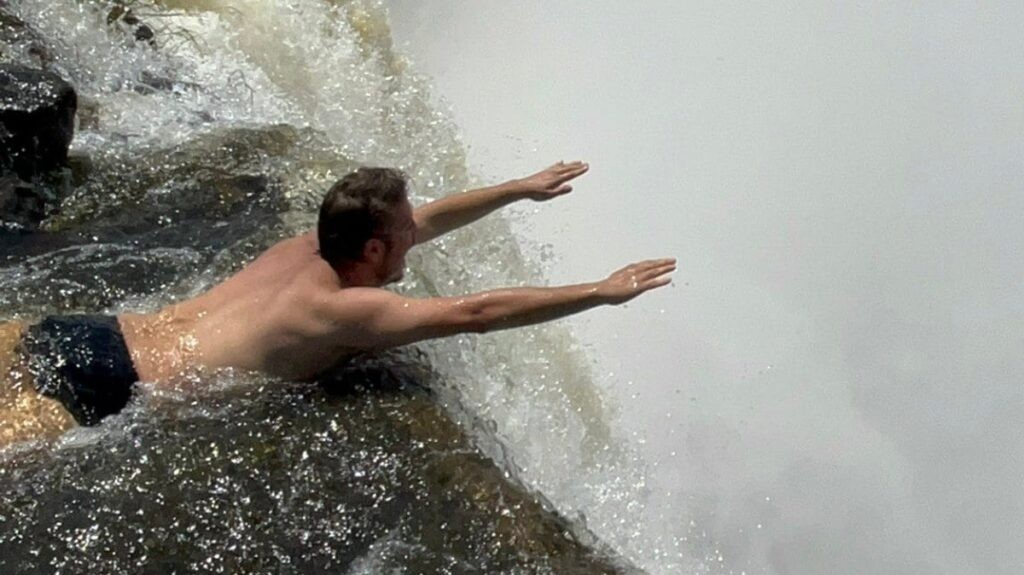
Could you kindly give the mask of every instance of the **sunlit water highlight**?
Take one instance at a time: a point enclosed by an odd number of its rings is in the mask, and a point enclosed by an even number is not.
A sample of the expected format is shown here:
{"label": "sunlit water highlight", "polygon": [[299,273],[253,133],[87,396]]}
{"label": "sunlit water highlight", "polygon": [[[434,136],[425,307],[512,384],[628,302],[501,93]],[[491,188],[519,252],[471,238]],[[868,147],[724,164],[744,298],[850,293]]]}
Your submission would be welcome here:
{"label": "sunlit water highlight", "polygon": [[[46,39],[56,69],[74,83],[81,97],[80,127],[73,146],[74,192],[48,224],[52,249],[30,249],[0,269],[1,316],[27,318],[58,312],[147,310],[205,290],[277,239],[311,227],[320,195],[332,181],[359,164],[397,166],[410,174],[416,203],[470,187],[463,149],[452,121],[429,105],[429,87],[392,48],[385,13],[377,2],[259,1],[134,2],[133,11],[156,31],[157,48],[136,42],[106,19],[111,3],[23,0],[10,7]],[[29,445],[11,451],[4,467],[6,547],[11,562],[29,562],[42,551],[57,554],[50,567],[75,571],[98,565],[131,570],[152,554],[174,554],[177,544],[203,556],[188,558],[189,570],[261,569],[269,561],[293,562],[302,549],[317,566],[347,565],[374,573],[399,546],[407,559],[436,526],[388,522],[386,500],[371,502],[384,516],[379,525],[343,522],[346,497],[375,497],[389,470],[423,467],[423,461],[388,462],[404,453],[362,453],[346,463],[332,442],[350,439],[344,418],[383,407],[358,401],[332,412],[329,398],[279,392],[288,386],[244,374],[202,374],[183,383],[180,398],[145,392],[128,411],[97,429],[75,429],[53,449]],[[573,533],[595,549],[608,545],[628,559],[699,570],[702,560],[685,557],[677,545],[636,537],[646,491],[643,466],[613,430],[614,413],[591,380],[589,361],[564,330],[550,326],[482,336],[457,337],[422,345],[420,363],[430,366],[433,399],[509,477],[530,487],[534,504],[549,505],[574,521]],[[454,294],[543,281],[502,218],[494,217],[411,254],[409,275],[399,289],[414,295]],[[504,535],[493,532],[493,541],[467,541],[444,558],[423,555],[404,568],[558,570],[558,563],[516,564],[495,547]],[[392,537],[376,537],[348,556],[328,541],[340,530],[355,538],[377,533],[383,524],[397,530]],[[353,479],[343,474],[370,473],[361,495],[338,492]],[[291,471],[268,475],[288,484],[276,487],[260,478],[262,464]],[[234,517],[228,533],[206,522]],[[137,498],[138,512],[126,517],[126,498]],[[163,459],[164,450],[202,461]],[[48,529],[53,533],[38,546],[30,540]],[[447,458],[463,449],[456,445],[438,451]],[[57,491],[79,504],[46,498]],[[340,501],[337,513],[315,507]],[[161,517],[146,516],[157,509],[176,511]],[[287,538],[295,548],[274,547]],[[406,413],[395,420],[412,426]]]}

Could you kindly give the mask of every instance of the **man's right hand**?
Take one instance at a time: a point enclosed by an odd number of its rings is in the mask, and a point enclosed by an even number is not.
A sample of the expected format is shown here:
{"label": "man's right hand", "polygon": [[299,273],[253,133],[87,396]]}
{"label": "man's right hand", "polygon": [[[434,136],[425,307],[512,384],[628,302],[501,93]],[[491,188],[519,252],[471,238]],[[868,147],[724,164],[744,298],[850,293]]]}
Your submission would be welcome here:
{"label": "man's right hand", "polygon": [[502,288],[485,292],[454,297],[408,298],[377,288],[354,287],[340,290],[339,296],[331,300],[329,316],[339,329],[337,344],[344,348],[364,351],[384,349],[434,338],[470,332],[478,333],[536,324],[561,318],[606,304],[621,304],[645,292],[668,284],[671,279],[668,274],[675,270],[675,259],[662,259],[641,262],[625,267],[601,282],[552,287]]}
{"label": "man's right hand", "polygon": [[671,278],[666,275],[676,270],[676,261],[673,257],[664,259],[648,260],[629,265],[613,273],[606,279],[598,283],[598,294],[612,304],[617,305],[627,302],[647,291],[667,285],[671,282]]}

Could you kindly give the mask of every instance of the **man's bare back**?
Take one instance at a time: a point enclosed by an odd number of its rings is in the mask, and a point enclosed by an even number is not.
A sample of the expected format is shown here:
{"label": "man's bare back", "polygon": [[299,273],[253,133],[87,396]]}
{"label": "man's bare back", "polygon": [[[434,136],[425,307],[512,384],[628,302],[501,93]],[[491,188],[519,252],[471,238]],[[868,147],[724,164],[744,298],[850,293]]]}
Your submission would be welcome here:
{"label": "man's bare back", "polygon": [[[59,431],[74,423],[92,425],[126,405],[135,381],[158,382],[196,369],[241,368],[294,380],[310,379],[333,366],[343,357],[466,332],[481,332],[546,322],[602,305],[621,304],[641,294],[669,283],[675,259],[648,260],[624,267],[601,281],[557,287],[515,287],[453,297],[407,298],[380,288],[401,278],[408,249],[465,225],[517,200],[545,201],[572,191],[568,182],[589,171],[586,163],[560,163],[525,178],[447,197],[414,210],[407,198],[405,175],[391,169],[363,168],[341,179],[326,195],[316,231],[277,243],[242,270],[201,295],[148,314],[127,313],[116,316],[52,316],[35,325],[0,324],[0,334],[16,344],[0,347],[0,366],[34,362],[35,392],[5,376],[6,395],[33,407],[21,410],[11,400],[0,406],[6,417],[0,424],[0,442]],[[74,420],[59,411],[61,404]]]}
{"label": "man's bare back", "polygon": [[341,356],[357,351],[337,346],[337,326],[331,320],[326,307],[343,287],[338,276],[319,255],[316,235],[307,234],[279,242],[239,272],[198,297],[168,306],[154,314],[121,314],[119,318],[136,370],[143,381],[156,381],[168,378],[194,367],[218,368],[233,367],[262,372],[288,379],[307,379],[335,364]]}

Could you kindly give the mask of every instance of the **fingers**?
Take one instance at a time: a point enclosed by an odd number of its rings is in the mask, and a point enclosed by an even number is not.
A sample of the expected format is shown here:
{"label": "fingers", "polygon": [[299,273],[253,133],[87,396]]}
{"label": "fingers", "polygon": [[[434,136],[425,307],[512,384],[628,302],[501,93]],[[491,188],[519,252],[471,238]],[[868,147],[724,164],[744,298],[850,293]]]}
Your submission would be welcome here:
{"label": "fingers", "polygon": [[673,257],[654,260],[648,260],[629,265],[614,274],[630,285],[643,291],[656,287],[651,282],[661,282],[664,278],[671,282],[671,278],[662,277],[676,270],[676,261]]}
{"label": "fingers", "polygon": [[554,177],[550,184],[552,188],[560,186],[584,174],[588,171],[589,167],[581,168],[581,169],[565,173]]}
{"label": "fingers", "polygon": [[660,259],[646,260],[632,264],[632,267],[639,273],[643,273],[658,268],[670,266],[674,267],[676,264],[676,258],[662,258]]}
{"label": "fingers", "polygon": [[636,276],[636,285],[644,291],[665,285],[672,281],[670,274],[676,270],[675,264],[668,264],[651,268]]}
{"label": "fingers", "polygon": [[578,177],[588,172],[589,170],[589,165],[583,163],[583,165],[575,169],[567,171],[561,176],[564,182]]}
{"label": "fingers", "polygon": [[618,271],[617,273],[627,273],[635,275],[640,274],[652,268],[664,265],[675,264],[675,258],[662,258],[664,259],[645,260],[628,265]]}
{"label": "fingers", "polygon": [[560,161],[554,164],[548,168],[549,170],[564,171],[568,171],[577,169],[583,166],[588,166],[585,162],[577,160],[577,161],[568,162]]}
{"label": "fingers", "polygon": [[647,281],[658,278],[668,273],[675,271],[676,267],[675,263],[669,263],[667,264],[659,265],[655,267],[648,268],[638,275],[638,279],[641,281]]}
{"label": "fingers", "polygon": [[669,285],[672,281],[670,274],[676,270],[676,263],[674,259],[646,261],[647,266],[643,271],[637,274],[636,281],[636,286],[641,293]]}
{"label": "fingers", "polygon": [[589,170],[589,164],[582,161],[575,161],[570,163],[560,162],[549,167],[547,171],[551,172],[558,178],[564,181],[577,177],[585,173]]}
{"label": "fingers", "polygon": [[589,170],[589,164],[579,161],[563,165],[557,170],[561,178],[565,178],[569,179],[577,177],[585,173]]}
{"label": "fingers", "polygon": [[662,287],[671,283],[672,279],[673,278],[667,277],[657,279],[653,280],[645,285],[644,291],[648,291]]}
{"label": "fingers", "polygon": [[664,258],[666,259],[649,260],[637,263],[627,269],[634,286],[644,291],[670,283],[672,278],[665,276],[677,270],[676,260],[672,258]]}
{"label": "fingers", "polygon": [[582,161],[574,161],[568,163],[561,161],[530,177],[542,190],[555,195],[559,195],[570,192],[572,187],[563,187],[567,182],[584,174],[589,170],[589,164]]}

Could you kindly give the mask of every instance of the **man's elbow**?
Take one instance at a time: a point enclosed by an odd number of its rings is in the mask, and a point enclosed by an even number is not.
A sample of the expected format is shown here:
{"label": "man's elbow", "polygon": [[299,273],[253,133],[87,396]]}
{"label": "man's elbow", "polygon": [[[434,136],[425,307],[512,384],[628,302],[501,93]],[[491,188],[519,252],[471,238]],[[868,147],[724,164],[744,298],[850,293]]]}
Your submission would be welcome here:
{"label": "man's elbow", "polygon": [[464,331],[466,332],[480,334],[487,333],[493,329],[495,323],[492,318],[483,313],[478,313],[472,315],[464,321]]}
{"label": "man's elbow", "polygon": [[471,302],[463,301],[456,304],[457,308],[457,319],[455,322],[458,326],[458,331],[465,333],[475,333],[479,334],[486,333],[494,329],[496,322],[493,311],[489,307],[478,302]]}

